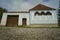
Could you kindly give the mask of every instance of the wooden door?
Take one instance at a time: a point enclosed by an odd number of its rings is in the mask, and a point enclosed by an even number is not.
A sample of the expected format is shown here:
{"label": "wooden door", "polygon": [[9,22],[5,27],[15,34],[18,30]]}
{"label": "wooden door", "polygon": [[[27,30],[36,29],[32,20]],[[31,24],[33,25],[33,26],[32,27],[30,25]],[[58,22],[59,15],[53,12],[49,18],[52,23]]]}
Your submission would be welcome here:
{"label": "wooden door", "polygon": [[7,26],[13,27],[18,26],[18,15],[8,15],[7,22]]}
{"label": "wooden door", "polygon": [[25,18],[23,18],[22,21],[22,25],[26,25],[26,23],[27,19]]}

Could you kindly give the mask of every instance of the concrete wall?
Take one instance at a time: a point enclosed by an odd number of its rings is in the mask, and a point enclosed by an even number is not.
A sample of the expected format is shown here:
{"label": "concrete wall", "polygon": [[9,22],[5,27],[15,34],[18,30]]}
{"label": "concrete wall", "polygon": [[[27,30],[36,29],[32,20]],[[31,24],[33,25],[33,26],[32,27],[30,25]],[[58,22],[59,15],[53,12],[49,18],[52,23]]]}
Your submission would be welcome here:
{"label": "concrete wall", "polygon": [[37,16],[39,15],[34,16],[35,12],[38,11],[39,13],[43,11],[44,11],[46,13],[48,10],[44,10],[46,11],[42,10],[42,11],[40,10],[41,11],[37,10],[35,11],[30,11],[30,17],[31,15],[30,20],[30,24],[58,24],[57,15],[57,14],[56,10],[49,10],[49,11],[53,14],[51,15],[45,15]]}

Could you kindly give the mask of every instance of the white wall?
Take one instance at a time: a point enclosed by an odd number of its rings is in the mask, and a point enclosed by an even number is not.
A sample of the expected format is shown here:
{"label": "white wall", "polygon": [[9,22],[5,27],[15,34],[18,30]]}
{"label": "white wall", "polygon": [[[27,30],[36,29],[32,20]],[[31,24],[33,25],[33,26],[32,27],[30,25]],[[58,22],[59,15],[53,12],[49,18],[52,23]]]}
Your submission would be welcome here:
{"label": "white wall", "polygon": [[[30,14],[31,18],[30,16],[31,21],[30,19],[31,22],[29,23],[34,24],[54,24],[58,23],[57,17],[57,13],[56,10],[50,10],[49,11],[53,14],[51,15],[47,15],[49,16],[44,15],[38,16],[39,15],[35,16],[34,17],[34,13],[37,11],[38,11],[40,14],[41,10],[39,11],[37,10],[35,11],[30,11]],[[43,10],[41,11],[47,12],[48,10],[45,10],[46,11]]]}
{"label": "white wall", "polygon": [[[3,13],[2,20],[1,21],[1,25],[6,25],[7,19],[7,15],[19,15],[18,25],[22,25],[22,19],[25,18],[27,19],[27,25],[32,24],[57,24],[58,23],[57,16],[57,12],[55,10],[51,10],[49,11],[53,14],[52,15],[44,16],[46,15],[38,16],[34,16],[34,13],[37,11],[30,11],[30,13]],[[42,11],[47,12],[48,10],[43,11],[45,10]],[[39,12],[42,12],[40,11],[36,10]]]}
{"label": "white wall", "polygon": [[19,24],[17,25],[22,25],[22,19],[25,18],[27,19],[27,25],[29,25],[29,13],[20,13],[19,16],[19,23],[18,21]]}
{"label": "white wall", "polygon": [[[7,16],[10,15],[19,15],[19,13],[3,13],[2,20],[1,21],[1,25],[6,25],[7,21]],[[18,19],[18,21],[19,21],[19,20]]]}
{"label": "white wall", "polygon": [[7,18],[7,14],[5,13],[4,12],[1,20],[1,25],[5,26],[6,24]]}
{"label": "white wall", "polygon": [[7,20],[7,16],[10,15],[19,15],[18,21],[18,25],[22,25],[22,18],[26,18],[27,20],[27,25],[29,25],[29,13],[3,13],[1,24],[2,25],[6,25]]}

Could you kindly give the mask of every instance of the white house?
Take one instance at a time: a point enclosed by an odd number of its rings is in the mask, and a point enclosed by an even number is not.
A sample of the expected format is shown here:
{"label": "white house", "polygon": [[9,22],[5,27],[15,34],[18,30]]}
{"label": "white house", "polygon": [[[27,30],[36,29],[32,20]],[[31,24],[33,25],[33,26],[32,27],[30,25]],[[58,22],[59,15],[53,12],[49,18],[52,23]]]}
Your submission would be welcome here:
{"label": "white house", "polygon": [[29,27],[58,27],[58,24],[57,13],[56,9],[50,7],[40,4],[38,4],[38,5],[29,10],[29,12],[23,12],[25,11],[21,12],[11,12],[3,13],[3,15],[1,21],[1,25],[6,26],[18,26],[25,25]]}

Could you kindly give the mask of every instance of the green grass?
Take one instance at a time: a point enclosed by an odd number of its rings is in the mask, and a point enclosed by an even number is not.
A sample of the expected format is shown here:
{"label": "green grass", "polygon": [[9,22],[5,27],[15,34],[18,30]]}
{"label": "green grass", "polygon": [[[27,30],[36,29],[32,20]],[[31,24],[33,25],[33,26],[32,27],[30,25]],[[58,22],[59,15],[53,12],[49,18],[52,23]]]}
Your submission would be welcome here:
{"label": "green grass", "polygon": [[60,30],[60,27],[36,27],[24,26],[19,26],[15,27],[0,27],[0,30],[9,30],[15,28],[53,28],[54,29],[59,28]]}
{"label": "green grass", "polygon": [[41,28],[52,29],[60,29],[60,27],[0,27],[0,30],[10,30],[16,28],[34,28],[32,29],[37,28]]}

